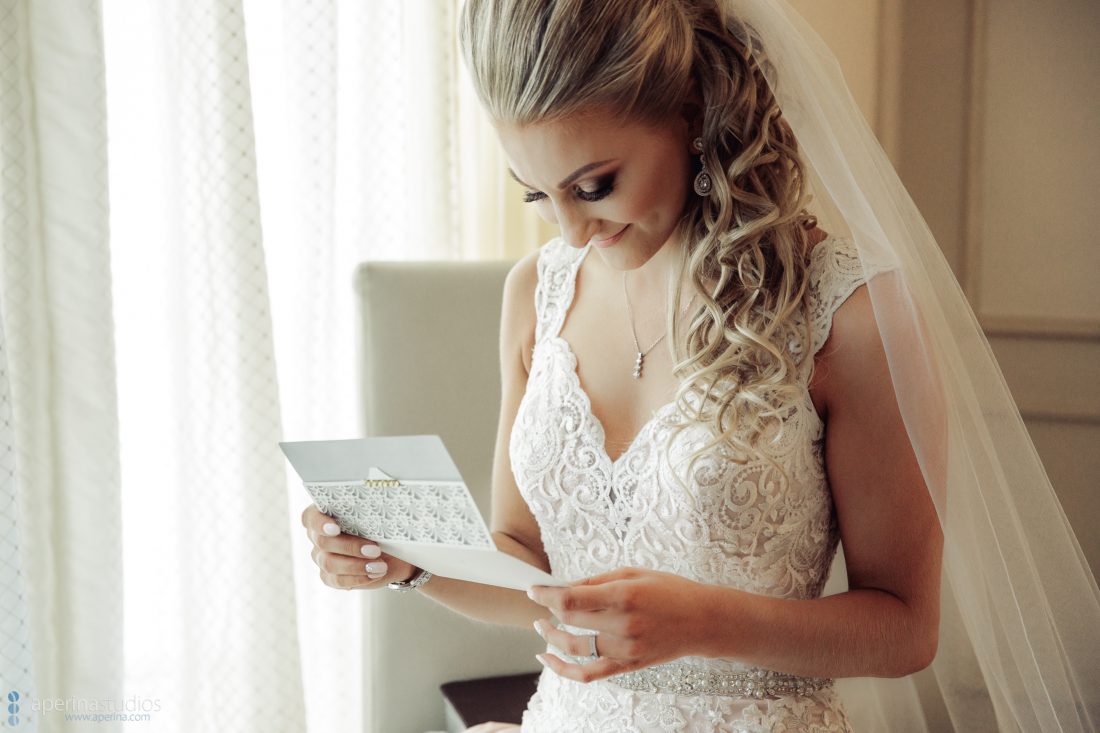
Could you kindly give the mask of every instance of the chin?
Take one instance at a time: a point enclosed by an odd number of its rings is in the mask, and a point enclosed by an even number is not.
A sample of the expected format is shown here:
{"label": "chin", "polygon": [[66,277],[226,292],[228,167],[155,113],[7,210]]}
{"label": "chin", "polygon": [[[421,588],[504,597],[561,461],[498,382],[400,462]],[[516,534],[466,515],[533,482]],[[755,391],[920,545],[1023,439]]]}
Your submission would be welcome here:
{"label": "chin", "polygon": [[628,243],[619,243],[626,246],[614,246],[602,251],[604,254],[616,256],[620,262],[625,262],[636,263],[630,266],[640,266],[655,256],[661,251],[662,247],[653,245],[651,242],[630,242]]}
{"label": "chin", "polygon": [[612,269],[620,271],[624,271],[633,270],[641,267],[647,263],[650,257],[643,253],[624,251],[615,251],[613,247],[606,250],[597,250],[606,265]]}

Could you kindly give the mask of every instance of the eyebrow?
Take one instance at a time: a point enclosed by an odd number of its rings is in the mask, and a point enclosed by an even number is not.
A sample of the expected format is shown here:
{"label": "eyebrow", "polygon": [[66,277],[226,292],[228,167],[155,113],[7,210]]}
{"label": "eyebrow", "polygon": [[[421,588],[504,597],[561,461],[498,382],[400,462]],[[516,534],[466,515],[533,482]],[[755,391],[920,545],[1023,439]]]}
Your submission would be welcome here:
{"label": "eyebrow", "polygon": [[[565,188],[573,182],[576,178],[593,169],[614,161],[616,159],[607,159],[605,160],[593,162],[579,168],[558,184],[558,189],[560,190]],[[519,179],[515,172],[509,166],[507,169],[510,176],[520,184],[529,188],[535,188]]]}

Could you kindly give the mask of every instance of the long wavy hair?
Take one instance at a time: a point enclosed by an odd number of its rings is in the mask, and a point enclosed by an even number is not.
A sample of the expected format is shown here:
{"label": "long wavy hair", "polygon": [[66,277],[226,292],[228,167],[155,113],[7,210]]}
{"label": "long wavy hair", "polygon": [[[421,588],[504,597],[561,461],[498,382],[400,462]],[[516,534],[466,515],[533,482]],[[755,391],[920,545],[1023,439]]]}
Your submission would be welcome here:
{"label": "long wavy hair", "polygon": [[[690,455],[692,471],[697,458],[715,449],[725,458],[743,465],[761,456],[788,480],[786,472],[761,447],[761,441],[780,442],[786,419],[802,396],[796,360],[786,348],[793,338],[811,344],[806,275],[810,257],[805,208],[810,198],[796,141],[767,82],[774,70],[764,59],[762,68],[751,57],[762,50],[753,29],[728,13],[718,0],[465,0],[459,24],[459,44],[479,100],[494,122],[522,126],[553,121],[569,125],[596,110],[616,110],[616,120],[657,127],[672,120],[694,89],[700,94],[703,150],[714,186],[706,197],[691,194],[671,239],[683,243],[679,268],[687,268],[696,303],[683,333],[673,306],[666,313],[675,373],[680,382],[675,402],[683,418],[677,429],[701,423],[709,427],[711,439]],[[681,303],[683,269],[670,283],[669,304]]]}

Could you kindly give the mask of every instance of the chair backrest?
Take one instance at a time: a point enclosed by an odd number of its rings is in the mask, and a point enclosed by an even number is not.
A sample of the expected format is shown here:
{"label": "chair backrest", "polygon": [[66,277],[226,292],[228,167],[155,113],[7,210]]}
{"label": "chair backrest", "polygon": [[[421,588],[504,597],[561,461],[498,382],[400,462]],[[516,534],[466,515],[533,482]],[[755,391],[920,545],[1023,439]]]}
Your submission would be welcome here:
{"label": "chair backrest", "polygon": [[[484,516],[489,520],[492,462],[500,404],[499,333],[503,283],[513,261],[488,262],[370,262],[358,267],[354,280],[359,308],[358,360],[361,370],[361,425],[364,435],[440,434]],[[369,731],[380,733],[419,733],[444,727],[443,699],[438,685],[448,681],[539,670],[534,655],[545,648],[534,631],[475,622],[415,592],[403,593],[379,590],[368,593],[365,605],[365,657],[369,664],[364,716]]]}

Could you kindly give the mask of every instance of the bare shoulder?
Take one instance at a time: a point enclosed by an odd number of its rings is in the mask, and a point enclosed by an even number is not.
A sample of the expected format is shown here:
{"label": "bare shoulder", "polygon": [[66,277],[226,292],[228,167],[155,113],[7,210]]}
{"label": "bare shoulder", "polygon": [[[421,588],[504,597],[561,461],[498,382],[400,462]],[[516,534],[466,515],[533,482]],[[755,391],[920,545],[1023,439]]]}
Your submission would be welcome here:
{"label": "bare shoulder", "polygon": [[501,326],[501,344],[507,348],[520,350],[525,370],[529,373],[531,354],[534,345],[536,324],[535,300],[535,292],[538,280],[537,264],[540,250],[536,249],[520,258],[512,267],[508,273],[504,284]]}

